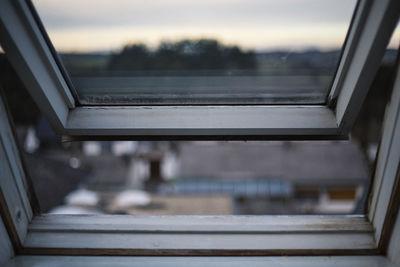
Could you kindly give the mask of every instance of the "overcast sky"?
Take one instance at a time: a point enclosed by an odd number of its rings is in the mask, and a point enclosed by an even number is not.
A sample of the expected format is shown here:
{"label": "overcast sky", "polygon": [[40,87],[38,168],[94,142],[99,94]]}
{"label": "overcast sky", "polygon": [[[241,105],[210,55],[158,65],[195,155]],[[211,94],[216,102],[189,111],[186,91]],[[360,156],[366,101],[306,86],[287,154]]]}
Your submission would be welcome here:
{"label": "overcast sky", "polygon": [[91,51],[120,49],[124,44],[139,42],[155,46],[162,40],[177,40],[185,38],[215,38],[226,44],[236,44],[248,49],[264,50],[279,49],[299,50],[313,47],[323,49],[339,48],[342,44],[348,28],[355,5],[356,0],[203,0],[199,1],[187,0],[40,0],[33,0],[34,3],[55,47],[60,51]]}

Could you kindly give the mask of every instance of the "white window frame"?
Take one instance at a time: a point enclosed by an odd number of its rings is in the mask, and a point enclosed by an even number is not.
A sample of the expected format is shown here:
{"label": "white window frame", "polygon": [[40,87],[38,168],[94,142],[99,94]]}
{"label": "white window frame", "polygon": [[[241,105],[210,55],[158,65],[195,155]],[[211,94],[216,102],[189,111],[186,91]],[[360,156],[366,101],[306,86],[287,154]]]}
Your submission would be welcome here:
{"label": "white window frame", "polygon": [[0,208],[12,240],[19,254],[78,255],[355,255],[374,254],[379,255],[385,253],[393,223],[393,218],[399,208],[400,168],[400,69],[398,68],[392,97],[385,114],[384,131],[378,156],[370,208],[365,216],[166,216],[68,215],[38,215],[30,198],[31,188],[26,177],[10,122],[2,100],[0,100],[0,151],[1,176],[0,183]]}
{"label": "white window frame", "polygon": [[[0,99],[0,211],[11,239],[18,254],[47,254],[48,255],[361,255],[361,254],[382,254],[385,252],[393,222],[393,214],[398,210],[399,162],[400,162],[400,74],[398,69],[391,102],[385,114],[384,133],[381,143],[372,191],[372,201],[366,216],[102,216],[37,215],[31,196],[31,191],[2,98]],[[199,137],[199,130],[210,131],[218,136],[224,134],[255,136],[253,130],[261,130],[255,134],[296,136],[341,136],[354,119],[353,108],[358,109],[366,93],[364,86],[368,85],[390,36],[389,30],[387,32],[380,28],[388,25],[394,27],[393,17],[398,17],[399,1],[381,0],[378,1],[360,1],[360,10],[368,9],[364,25],[355,39],[364,41],[347,41],[346,48],[350,42],[363,46],[350,51],[355,62],[341,63],[342,68],[348,70],[335,78],[354,86],[336,86],[330,103],[337,99],[336,113],[328,107],[305,107],[261,106],[259,112],[249,110],[254,107],[243,107],[241,111],[233,110],[240,115],[244,108],[248,108],[245,115],[251,114],[273,126],[263,128],[255,125],[258,123],[242,121],[238,124],[221,123],[223,128],[208,115],[209,109],[223,109],[227,107],[205,107],[199,119],[201,122],[192,122],[183,118],[172,128],[155,118],[148,119],[156,124],[162,124],[159,128],[144,119],[126,119],[127,126],[122,127],[121,122],[100,118],[98,113],[120,121],[121,111],[128,116],[145,113],[146,108],[83,108],[74,106],[73,98],[65,91],[60,91],[60,86],[64,86],[61,71],[56,66],[49,50],[43,51],[47,46],[42,43],[41,35],[28,32],[26,27],[35,29],[35,23],[21,23],[29,18],[29,8],[24,0],[0,2],[0,34],[10,39],[1,44],[38,103],[55,127],[62,133],[79,135],[163,135],[166,127],[173,132],[167,134],[180,135],[182,133]],[[272,119],[270,113],[284,112],[285,116],[294,116],[299,113],[289,110],[306,110],[301,120],[306,126],[275,114]],[[337,126],[335,129],[327,128],[326,112],[331,120],[334,118]],[[313,117],[317,109],[325,119],[318,120]],[[359,71],[357,77],[350,76],[351,70]],[[340,112],[338,108],[348,101],[348,105]],[[163,116],[152,108],[147,108],[156,113],[153,117]],[[266,109],[265,120],[258,113]],[[340,120],[334,113],[342,114]],[[137,120],[141,121],[140,128],[137,127]],[[13,34],[14,30],[21,34]],[[372,34],[374,38],[366,38]],[[230,117],[237,120],[237,116]]]}
{"label": "white window frame", "polygon": [[110,137],[137,139],[278,139],[286,138],[293,139],[346,139],[348,134],[374,76],[399,17],[399,3],[395,0],[360,0],[343,50],[343,55],[326,105],[299,105],[221,106],[116,106],[112,107],[100,106],[78,106],[73,97],[52,50],[41,30],[42,25],[36,20],[30,3],[25,0],[2,0],[0,4],[0,28],[1,44],[9,59],[34,99],[57,133],[62,135],[71,136]]}

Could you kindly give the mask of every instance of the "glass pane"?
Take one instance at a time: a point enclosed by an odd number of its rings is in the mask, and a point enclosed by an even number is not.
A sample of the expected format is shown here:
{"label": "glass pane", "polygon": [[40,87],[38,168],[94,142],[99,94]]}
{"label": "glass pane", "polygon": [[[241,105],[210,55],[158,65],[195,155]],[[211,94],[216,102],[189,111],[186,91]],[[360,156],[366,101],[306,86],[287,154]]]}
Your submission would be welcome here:
{"label": "glass pane", "polygon": [[34,4],[54,45],[71,77],[79,102],[84,105],[157,104],[277,104],[301,103],[306,104],[324,104],[336,67],[357,0],[288,0],[284,1],[248,0],[212,0],[194,1],[172,0],[155,1],[121,0],[110,1],[102,0],[71,1],[33,0]]}

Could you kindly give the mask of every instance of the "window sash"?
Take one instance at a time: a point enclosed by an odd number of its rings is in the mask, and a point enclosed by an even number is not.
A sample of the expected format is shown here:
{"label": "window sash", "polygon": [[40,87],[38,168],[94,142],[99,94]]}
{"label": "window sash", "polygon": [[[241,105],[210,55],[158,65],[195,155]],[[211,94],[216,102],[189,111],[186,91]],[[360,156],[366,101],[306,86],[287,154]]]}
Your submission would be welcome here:
{"label": "window sash", "polygon": [[331,136],[335,139],[345,138],[338,135],[334,113],[324,106],[224,106],[168,107],[158,106],[156,107],[111,107],[105,109],[101,107],[79,107],[70,112],[69,119],[67,123],[66,134],[72,136],[126,136],[132,139],[168,139],[172,137],[182,139],[261,139],[274,137],[279,138],[298,138],[298,136]]}
{"label": "window sash", "polygon": [[0,206],[1,216],[8,227],[9,232],[16,246],[21,245],[26,236],[28,226],[34,216],[34,209],[32,205],[29,192],[33,189],[30,187],[21,161],[19,152],[12,128],[8,117],[8,113],[3,101],[2,89],[0,86]]}
{"label": "window sash", "polygon": [[[1,2],[0,32],[2,45],[14,67],[41,110],[58,134],[65,135],[98,136],[113,135],[116,139],[128,136],[132,139],[138,138],[144,133],[153,132],[154,128],[163,129],[163,134],[148,134],[167,139],[219,139],[228,137],[232,139],[246,139],[246,135],[253,139],[279,139],[289,135],[292,138],[322,139],[342,138],[348,134],[374,76],[399,16],[399,3],[395,0],[360,0],[348,36],[328,104],[324,107],[332,112],[324,112],[312,106],[297,106],[293,105],[277,106],[260,106],[266,110],[256,117],[256,106],[242,106],[238,109],[233,106],[219,106],[218,110],[226,110],[214,114],[210,112],[198,112],[198,106],[169,106],[170,110],[176,110],[185,123],[180,124],[166,117],[162,108],[151,106],[138,107],[140,111],[132,107],[95,107],[91,109],[77,106],[54,56],[43,35],[28,3],[24,0],[6,0]],[[136,120],[142,121],[137,112],[149,118],[152,123],[143,128],[136,127]],[[229,128],[224,127],[227,112],[233,112],[228,120]],[[118,123],[113,120],[99,120],[100,115],[117,119]],[[304,125],[303,131],[294,125],[297,120]],[[162,118],[177,127],[165,127]],[[298,112],[309,116],[298,116],[293,107],[299,107]],[[249,121],[253,123],[244,133]],[[336,123],[331,121],[334,113]],[[189,137],[186,129],[191,129]],[[212,109],[206,105],[203,109]],[[88,115],[92,121],[82,115]],[[199,124],[197,116],[201,115]],[[247,113],[250,108],[253,112]],[[279,124],[278,128],[273,126]]]}

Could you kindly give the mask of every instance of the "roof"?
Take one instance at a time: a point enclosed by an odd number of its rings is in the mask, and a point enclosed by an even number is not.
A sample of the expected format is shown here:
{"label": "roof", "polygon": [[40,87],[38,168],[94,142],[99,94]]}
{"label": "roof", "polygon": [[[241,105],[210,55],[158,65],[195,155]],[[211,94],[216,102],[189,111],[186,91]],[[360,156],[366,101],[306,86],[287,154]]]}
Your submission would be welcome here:
{"label": "roof", "polygon": [[345,183],[355,184],[368,180],[369,176],[367,163],[359,146],[355,143],[347,141],[300,141],[292,142],[273,141],[269,142],[222,142],[218,145],[213,142],[183,142],[180,147],[180,178],[208,178],[231,179],[257,178],[280,179],[302,183]]}

